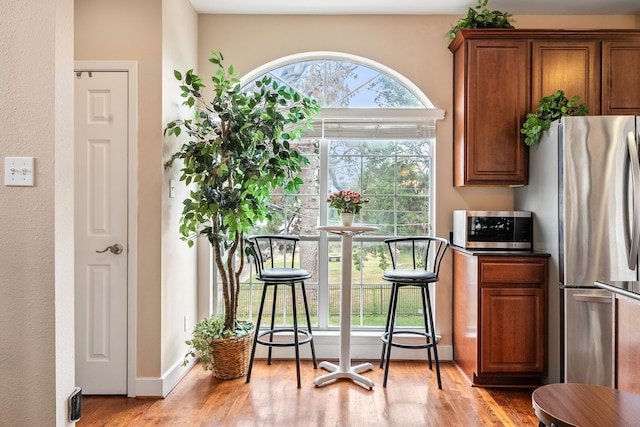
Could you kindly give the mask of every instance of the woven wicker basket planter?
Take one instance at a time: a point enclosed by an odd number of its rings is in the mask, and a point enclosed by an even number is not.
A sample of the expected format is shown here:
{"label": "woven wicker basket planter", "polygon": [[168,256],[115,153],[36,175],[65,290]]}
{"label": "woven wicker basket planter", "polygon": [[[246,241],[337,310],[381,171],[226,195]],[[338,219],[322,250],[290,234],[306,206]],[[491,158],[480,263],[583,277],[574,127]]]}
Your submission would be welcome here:
{"label": "woven wicker basket planter", "polygon": [[249,365],[252,345],[255,333],[255,329],[248,334],[238,337],[216,340],[211,343],[212,353],[212,372],[215,377],[221,379],[232,379],[247,376]]}

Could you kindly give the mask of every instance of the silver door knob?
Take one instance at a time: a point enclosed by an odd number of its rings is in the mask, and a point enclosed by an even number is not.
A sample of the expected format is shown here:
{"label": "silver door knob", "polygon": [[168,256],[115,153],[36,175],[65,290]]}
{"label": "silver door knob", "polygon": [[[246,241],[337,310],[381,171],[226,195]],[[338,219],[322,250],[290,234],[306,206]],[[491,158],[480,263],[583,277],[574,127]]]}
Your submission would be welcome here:
{"label": "silver door knob", "polygon": [[108,251],[112,253],[117,255],[122,253],[123,251],[123,247],[121,244],[117,243],[116,244],[109,246],[103,250],[101,251],[96,251],[96,253],[104,253]]}

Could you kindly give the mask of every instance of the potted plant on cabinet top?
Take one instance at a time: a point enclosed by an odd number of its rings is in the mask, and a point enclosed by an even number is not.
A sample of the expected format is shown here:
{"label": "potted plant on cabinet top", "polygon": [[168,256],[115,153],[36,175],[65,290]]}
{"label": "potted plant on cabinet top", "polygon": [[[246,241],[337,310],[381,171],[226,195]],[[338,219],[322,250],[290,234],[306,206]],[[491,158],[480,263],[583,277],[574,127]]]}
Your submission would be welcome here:
{"label": "potted plant on cabinet top", "polygon": [[588,105],[583,103],[578,103],[580,96],[575,96],[570,100],[565,96],[564,91],[558,90],[553,94],[541,98],[539,102],[539,106],[535,113],[528,113],[521,129],[521,133],[525,135],[525,144],[529,146],[533,146],[537,144],[540,139],[542,132],[550,129],[551,122],[564,116],[578,116],[587,115],[589,111]]}
{"label": "potted plant on cabinet top", "polygon": [[203,99],[201,91],[205,86],[201,78],[191,70],[185,73],[173,72],[182,90],[183,105],[196,108],[193,119],[172,121],[165,127],[165,135],[179,136],[184,131],[189,138],[165,165],[170,168],[177,159],[183,161],[180,180],[195,187],[183,202],[184,206],[180,222],[181,237],[191,248],[197,236],[206,236],[213,248],[214,258],[220,276],[224,305],[224,317],[201,320],[194,329],[193,339],[187,342],[191,347],[184,359],[198,350],[204,362],[212,362],[213,366],[203,363],[205,369],[213,368],[216,376],[221,377],[218,373],[216,355],[202,354],[209,350],[205,343],[248,336],[249,327],[237,318],[240,278],[245,262],[244,234],[255,224],[269,218],[268,206],[272,189],[284,186],[286,191],[296,191],[302,182],[297,175],[308,160],[295,149],[291,142],[302,137],[301,123],[310,126],[311,117],[319,112],[317,101],[302,96],[293,89],[279,85],[267,76],[256,82],[256,90],[252,93],[244,93],[232,65],[225,70],[222,53],[213,51],[209,61],[218,67],[212,76],[212,99],[208,102]]}
{"label": "potted plant on cabinet top", "polygon": [[511,13],[498,11],[492,11],[486,8],[488,0],[478,0],[478,4],[473,8],[468,8],[468,15],[458,20],[446,34],[451,42],[460,29],[487,28],[507,28],[512,29],[514,28],[510,21],[512,17]]}

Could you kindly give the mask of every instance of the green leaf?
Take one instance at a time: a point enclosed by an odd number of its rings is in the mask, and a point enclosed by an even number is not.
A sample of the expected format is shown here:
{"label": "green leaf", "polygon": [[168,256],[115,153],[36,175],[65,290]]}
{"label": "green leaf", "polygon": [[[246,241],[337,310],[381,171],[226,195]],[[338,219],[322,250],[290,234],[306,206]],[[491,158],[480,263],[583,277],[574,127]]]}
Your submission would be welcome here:
{"label": "green leaf", "polygon": [[569,101],[565,96],[564,91],[558,89],[554,94],[540,98],[539,106],[536,112],[527,114],[520,131],[525,137],[525,144],[531,147],[540,141],[541,133],[549,129],[552,121],[564,116],[569,116],[584,115],[588,114],[589,108],[586,104],[577,104],[579,100],[579,96],[575,96]]}

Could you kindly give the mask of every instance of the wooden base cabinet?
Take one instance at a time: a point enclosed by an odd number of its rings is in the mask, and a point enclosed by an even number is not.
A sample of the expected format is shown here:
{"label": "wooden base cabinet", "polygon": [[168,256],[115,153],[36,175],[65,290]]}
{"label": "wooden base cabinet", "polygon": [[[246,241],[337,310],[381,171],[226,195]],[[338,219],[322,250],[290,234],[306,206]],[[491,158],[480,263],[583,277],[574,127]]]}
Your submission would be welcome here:
{"label": "wooden base cabinet", "polygon": [[454,348],[454,361],[475,386],[539,385],[546,372],[548,258],[547,254],[507,255],[476,254],[458,250],[453,250],[454,280],[453,340]]}
{"label": "wooden base cabinet", "polygon": [[615,311],[616,315],[615,328],[615,382],[618,389],[636,394],[640,394],[640,326],[640,301],[616,293],[615,305],[616,303]]}

